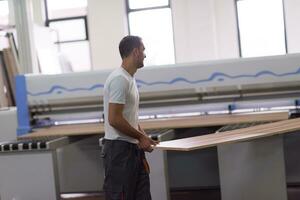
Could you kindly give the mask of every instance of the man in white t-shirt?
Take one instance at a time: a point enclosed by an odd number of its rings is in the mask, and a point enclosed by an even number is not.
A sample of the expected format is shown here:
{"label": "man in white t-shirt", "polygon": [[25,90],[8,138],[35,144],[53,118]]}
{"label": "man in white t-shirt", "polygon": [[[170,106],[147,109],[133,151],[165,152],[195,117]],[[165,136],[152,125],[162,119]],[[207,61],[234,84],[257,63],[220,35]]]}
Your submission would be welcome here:
{"label": "man in white t-shirt", "polygon": [[149,167],[145,157],[144,151],[152,152],[152,146],[158,143],[149,138],[139,124],[138,121],[139,95],[134,75],[138,69],[144,66],[143,61],[145,57],[144,51],[145,49],[141,38],[137,36],[126,36],[120,41],[119,48],[120,54],[122,58],[122,65],[111,73],[105,82],[104,91],[104,99],[105,139],[102,154],[104,161],[105,175],[104,186],[105,196],[106,200],[151,200],[149,174]]}

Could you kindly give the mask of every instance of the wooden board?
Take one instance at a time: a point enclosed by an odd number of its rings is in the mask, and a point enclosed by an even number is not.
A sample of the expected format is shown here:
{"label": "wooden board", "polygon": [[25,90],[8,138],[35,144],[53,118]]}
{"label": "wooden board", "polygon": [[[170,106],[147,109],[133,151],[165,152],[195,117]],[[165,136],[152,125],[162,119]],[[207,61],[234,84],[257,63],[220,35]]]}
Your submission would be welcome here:
{"label": "wooden board", "polygon": [[220,133],[211,134],[200,136],[192,137],[188,138],[162,142],[154,148],[160,149],[169,150],[188,151],[210,147],[215,146],[222,144],[245,141],[254,139],[258,138],[267,137],[275,135],[287,133],[295,131],[300,130],[300,118],[295,119],[290,119],[261,125],[229,131]]}
{"label": "wooden board", "polygon": [[[270,112],[268,113],[262,113],[240,114],[222,115],[218,115],[191,117],[174,118],[166,119],[161,119],[145,120],[140,122],[141,127],[146,130],[151,129],[176,128],[201,127],[213,126],[231,124],[251,122],[272,121],[277,121],[284,120],[288,119],[288,112]],[[94,134],[104,134],[104,125],[105,124],[101,123],[93,124],[83,124],[69,125],[55,126],[46,128],[36,129],[31,133],[25,135],[21,137],[30,137],[59,136],[83,135]]]}
{"label": "wooden board", "polygon": [[0,58],[2,62],[3,72],[3,82],[6,89],[6,94],[8,103],[8,107],[14,106],[14,104],[12,94],[10,87],[9,81],[8,78],[8,72],[7,72],[4,60],[3,50],[2,52],[1,50],[0,54]]}
{"label": "wooden board", "polygon": [[[8,107],[9,103],[8,105],[8,101],[5,91],[6,86],[5,83],[5,79],[6,79],[4,71],[4,65],[2,63],[2,56],[0,56],[0,107]],[[2,55],[2,52],[1,53]]]}
{"label": "wooden board", "polygon": [[104,128],[103,124],[97,123],[93,123],[91,124],[82,124],[70,125],[66,125],[54,126],[46,128],[36,129],[31,133],[20,137],[21,138],[33,138],[38,137],[57,136],[73,136],[84,135],[99,134],[103,134],[104,132]]}
{"label": "wooden board", "polygon": [[15,106],[16,91],[15,76],[19,74],[16,58],[14,58],[11,48],[6,48],[4,49],[3,50],[3,56],[8,77],[9,85],[10,86],[9,89],[11,91],[13,99],[12,100]]}

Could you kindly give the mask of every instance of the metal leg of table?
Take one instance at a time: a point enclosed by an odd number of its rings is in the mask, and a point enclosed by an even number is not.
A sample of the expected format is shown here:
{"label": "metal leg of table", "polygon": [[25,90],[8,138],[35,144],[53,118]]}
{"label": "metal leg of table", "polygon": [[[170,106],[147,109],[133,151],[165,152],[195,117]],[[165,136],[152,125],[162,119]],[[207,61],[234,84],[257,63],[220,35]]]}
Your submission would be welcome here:
{"label": "metal leg of table", "polygon": [[162,150],[158,150],[156,149],[151,153],[147,153],[146,156],[150,166],[150,179],[151,191],[152,199],[159,200],[169,200],[169,192],[168,179],[167,164],[167,160],[166,156],[167,152]]}

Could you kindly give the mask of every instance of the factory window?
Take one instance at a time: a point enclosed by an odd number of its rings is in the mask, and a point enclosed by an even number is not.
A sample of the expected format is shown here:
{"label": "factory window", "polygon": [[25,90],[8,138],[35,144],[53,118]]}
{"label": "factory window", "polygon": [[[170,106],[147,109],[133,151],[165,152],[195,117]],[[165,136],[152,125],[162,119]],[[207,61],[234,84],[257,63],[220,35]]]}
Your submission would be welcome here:
{"label": "factory window", "polygon": [[8,1],[6,0],[0,0],[0,50],[7,47],[8,46],[8,42],[5,36],[6,34],[6,29],[8,28],[9,20],[9,12]]}
{"label": "factory window", "polygon": [[86,16],[87,12],[87,0],[46,0],[47,11],[47,15],[48,19],[54,19],[71,17],[82,16]]}
{"label": "factory window", "polygon": [[146,48],[145,52],[146,52],[147,59],[145,59],[145,66],[154,65],[171,64],[175,63],[173,35],[172,18],[170,4],[169,0],[127,0],[127,4],[129,25],[129,31],[131,35],[137,35],[142,37],[144,43]]}
{"label": "factory window", "polygon": [[6,0],[0,0],[0,29],[4,29],[2,28],[5,27],[7,24],[8,26],[8,18],[9,12],[8,1]]}
{"label": "factory window", "polygon": [[73,71],[86,71],[91,70],[91,60],[88,34],[87,19],[87,0],[45,0],[46,14],[46,26],[49,26],[53,31],[53,40],[57,46],[58,51],[62,54],[68,59],[71,64]]}
{"label": "factory window", "polygon": [[283,0],[236,0],[237,11],[239,32],[240,42],[240,49],[242,57],[247,57],[264,56],[286,54],[285,22],[284,21]]}

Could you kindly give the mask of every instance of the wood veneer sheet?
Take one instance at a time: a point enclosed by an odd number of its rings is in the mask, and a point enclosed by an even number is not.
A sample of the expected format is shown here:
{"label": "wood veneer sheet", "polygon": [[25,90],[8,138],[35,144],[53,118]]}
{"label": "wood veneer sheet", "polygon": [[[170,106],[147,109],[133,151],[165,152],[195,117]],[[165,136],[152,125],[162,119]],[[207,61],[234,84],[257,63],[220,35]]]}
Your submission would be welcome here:
{"label": "wood veneer sheet", "polygon": [[0,57],[0,107],[8,107],[8,101],[5,91],[6,88],[5,83],[5,78],[4,67],[2,63],[2,57]]}
{"label": "wood veneer sheet", "polygon": [[15,76],[19,74],[15,58],[14,57],[11,48],[5,48],[7,49],[3,49],[3,54],[6,70],[7,71],[10,88],[13,98],[13,102],[15,102],[16,95],[15,86],[16,88],[15,81]]}
{"label": "wood veneer sheet", "polygon": [[170,141],[162,142],[154,148],[168,150],[188,151],[205,148],[219,145],[220,144],[224,144],[245,141],[254,139],[259,138],[273,136],[271,135],[283,134],[295,131],[300,130],[300,118],[296,119],[292,119],[260,125],[225,132],[193,137],[175,140]]}

